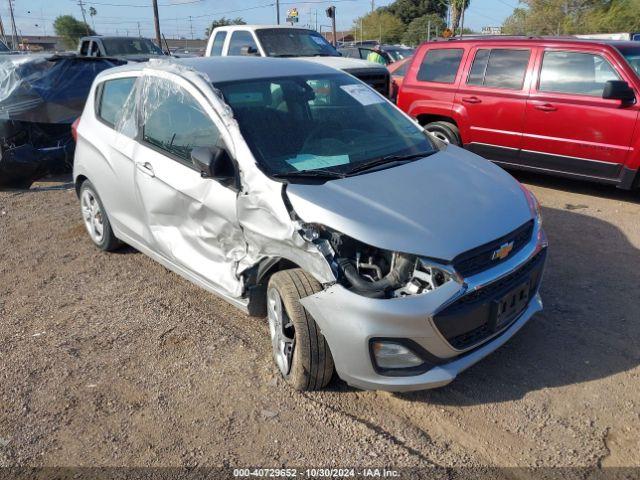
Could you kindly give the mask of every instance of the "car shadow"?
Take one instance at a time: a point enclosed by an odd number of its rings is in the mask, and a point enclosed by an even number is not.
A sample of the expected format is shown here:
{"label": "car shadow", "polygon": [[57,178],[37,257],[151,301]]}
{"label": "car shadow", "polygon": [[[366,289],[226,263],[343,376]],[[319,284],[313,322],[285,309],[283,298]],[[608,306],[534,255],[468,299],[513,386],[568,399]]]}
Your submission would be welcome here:
{"label": "car shadow", "polygon": [[541,293],[544,304],[544,311],[536,315],[506,344],[491,355],[458,376],[456,380],[443,388],[396,395],[408,399],[446,405],[469,405],[508,401],[521,398],[531,391],[597,380],[635,368],[640,362],[640,350],[637,345],[640,332],[638,317],[637,289],[640,284],[640,252],[614,224],[570,210],[543,208],[544,224],[551,243]]}
{"label": "car shadow", "polygon": [[609,184],[602,184],[573,179],[559,177],[518,170],[508,170],[508,172],[516,178],[520,182],[571,193],[575,193],[609,199],[640,203],[640,191],[636,190],[623,190]]}

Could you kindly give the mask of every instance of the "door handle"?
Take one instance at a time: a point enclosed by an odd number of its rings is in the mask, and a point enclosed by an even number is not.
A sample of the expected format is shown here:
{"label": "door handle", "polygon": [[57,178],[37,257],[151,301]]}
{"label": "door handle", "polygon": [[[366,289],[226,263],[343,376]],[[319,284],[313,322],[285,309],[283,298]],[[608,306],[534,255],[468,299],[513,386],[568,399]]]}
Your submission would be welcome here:
{"label": "door handle", "polygon": [[151,177],[155,177],[155,175],[154,170],[152,166],[149,162],[145,162],[143,163],[137,163],[136,166],[138,170],[142,173]]}
{"label": "door handle", "polygon": [[556,111],[557,109],[555,106],[549,103],[544,103],[546,104],[541,104],[535,105],[534,109],[535,108],[542,111],[549,112]]}
{"label": "door handle", "polygon": [[462,100],[464,102],[474,104],[481,103],[482,101],[482,100],[475,96],[470,96],[472,97],[463,97]]}

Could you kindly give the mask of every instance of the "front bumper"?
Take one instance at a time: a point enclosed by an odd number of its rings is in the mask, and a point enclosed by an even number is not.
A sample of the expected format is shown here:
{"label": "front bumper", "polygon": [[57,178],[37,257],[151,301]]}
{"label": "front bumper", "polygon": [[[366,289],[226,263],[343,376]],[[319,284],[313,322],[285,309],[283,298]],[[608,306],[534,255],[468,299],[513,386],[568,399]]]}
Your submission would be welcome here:
{"label": "front bumper", "polygon": [[[539,279],[525,308],[501,330],[466,348],[456,348],[445,337],[434,321],[440,313],[461,299],[490,288],[502,280],[510,278],[541,255],[540,276],[544,265],[544,253],[547,243],[544,233],[538,225],[529,245],[502,264],[465,280],[464,285],[451,280],[430,293],[391,299],[377,299],[360,296],[338,284],[332,286],[321,292],[302,299],[301,303],[312,315],[320,327],[330,347],[338,375],[349,384],[358,388],[397,391],[407,391],[440,387],[449,383],[461,372],[476,363],[508,341],[534,314],[542,309],[542,302],[538,292]],[[390,339],[408,339],[418,344],[429,356],[429,363],[434,364],[433,368],[416,375],[383,374],[376,370],[370,352],[370,340],[379,338]]]}

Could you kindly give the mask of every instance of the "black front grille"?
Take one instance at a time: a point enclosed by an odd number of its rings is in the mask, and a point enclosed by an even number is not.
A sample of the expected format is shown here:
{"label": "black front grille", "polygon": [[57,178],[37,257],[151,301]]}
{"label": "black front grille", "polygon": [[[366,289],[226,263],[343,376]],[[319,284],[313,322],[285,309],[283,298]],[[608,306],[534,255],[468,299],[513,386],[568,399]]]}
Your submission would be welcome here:
{"label": "black front grille", "polygon": [[[435,315],[434,322],[438,329],[454,348],[462,350],[478,344],[496,332],[491,326],[491,309],[493,301],[499,299],[518,286],[529,280],[529,298],[533,299],[539,287],[546,255],[546,249],[541,251],[516,271],[480,289],[465,295]],[[504,325],[500,328],[505,328],[509,325]]]}
{"label": "black front grille", "polygon": [[387,71],[380,69],[372,71],[371,69],[348,69],[347,72],[353,75],[370,86],[384,96],[388,97],[390,92],[389,89],[390,76]]}
{"label": "black front grille", "polygon": [[[523,248],[530,240],[533,232],[534,222],[531,220],[514,231],[498,239],[459,255],[453,260],[453,264],[456,271],[464,277],[470,276],[481,272],[501,263]],[[514,243],[511,251],[504,259],[493,259],[494,253],[502,246],[510,242]]]}

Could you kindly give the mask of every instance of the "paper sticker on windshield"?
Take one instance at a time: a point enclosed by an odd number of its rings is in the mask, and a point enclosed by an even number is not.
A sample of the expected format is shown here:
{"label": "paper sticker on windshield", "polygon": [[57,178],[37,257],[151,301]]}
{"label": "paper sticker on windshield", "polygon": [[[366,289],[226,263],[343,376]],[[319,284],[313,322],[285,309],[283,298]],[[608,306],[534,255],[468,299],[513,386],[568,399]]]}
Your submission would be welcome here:
{"label": "paper sticker on windshield", "polygon": [[330,167],[347,164],[349,163],[349,155],[323,156],[317,156],[309,154],[300,154],[293,158],[286,160],[287,163],[294,167],[297,171],[311,170]]}
{"label": "paper sticker on windshield", "polygon": [[312,35],[311,38],[314,42],[318,44],[319,45],[324,46],[328,43],[324,40],[324,38]]}
{"label": "paper sticker on windshield", "polygon": [[357,101],[364,106],[372,105],[373,104],[384,103],[384,99],[366,85],[361,85],[354,84],[350,85],[344,85],[339,87],[353,97]]}

